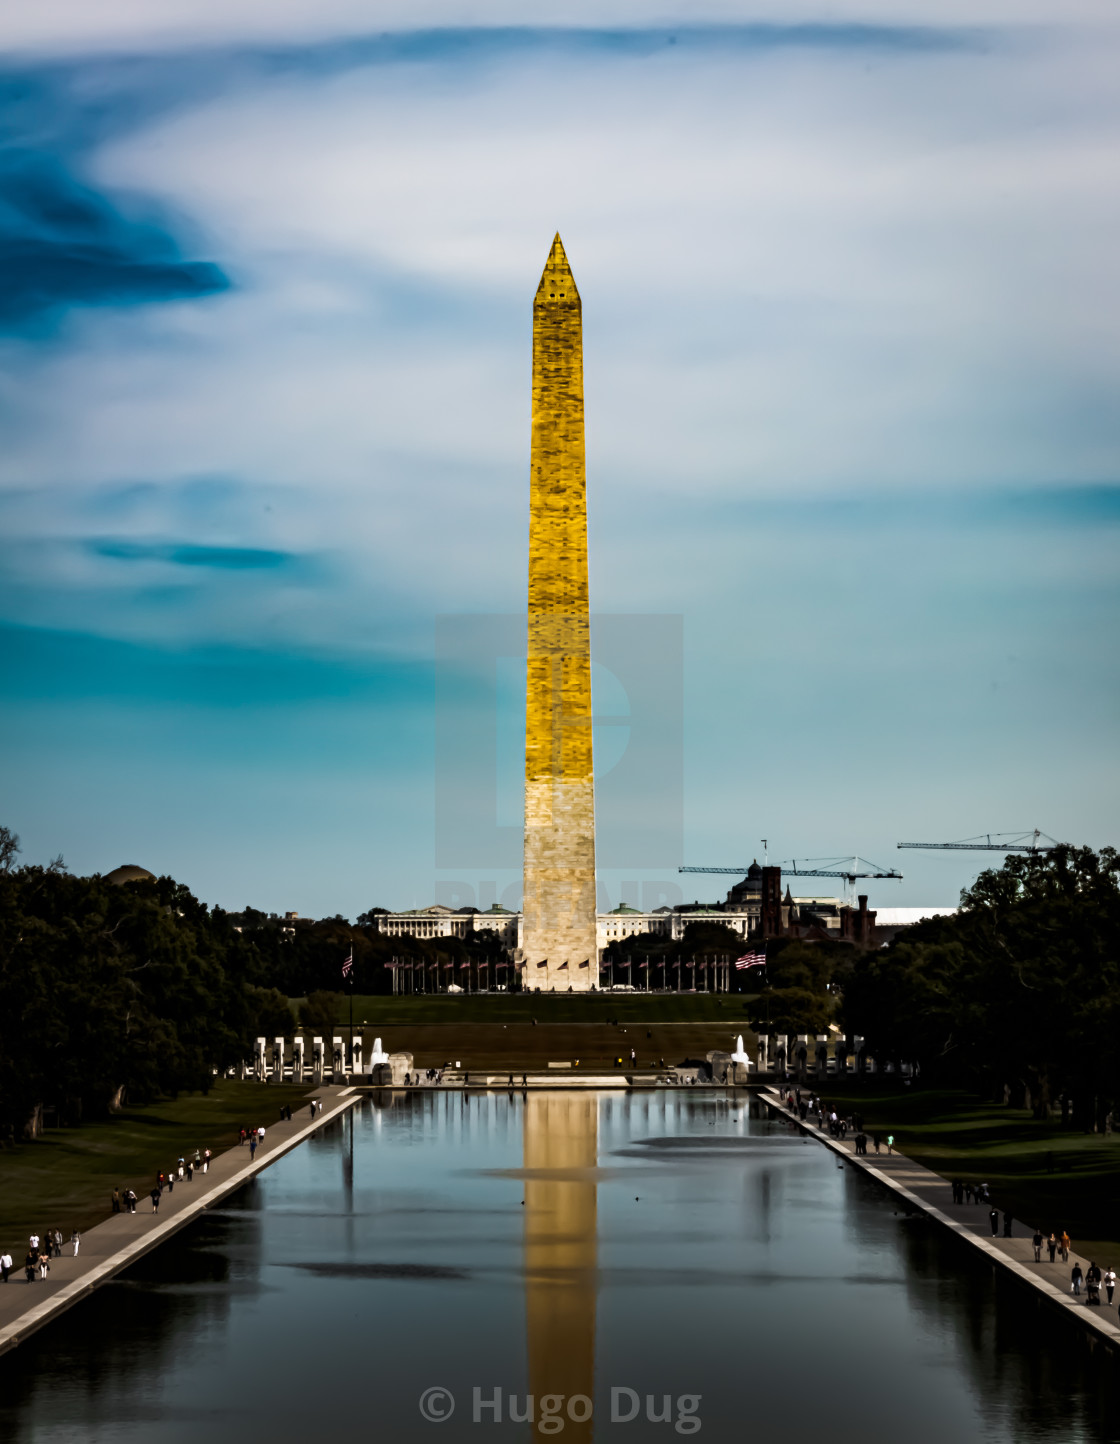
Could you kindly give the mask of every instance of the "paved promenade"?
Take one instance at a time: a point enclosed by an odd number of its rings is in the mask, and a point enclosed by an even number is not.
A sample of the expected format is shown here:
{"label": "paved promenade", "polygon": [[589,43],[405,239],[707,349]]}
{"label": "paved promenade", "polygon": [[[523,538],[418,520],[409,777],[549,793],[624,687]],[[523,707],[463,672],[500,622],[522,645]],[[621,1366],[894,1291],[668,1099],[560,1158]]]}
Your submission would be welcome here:
{"label": "paved promenade", "polygon": [[82,1234],[79,1256],[74,1259],[69,1241],[64,1242],[62,1258],[52,1259],[48,1278],[28,1284],[22,1267],[28,1240],[14,1241],[11,1250],[15,1266],[9,1284],[0,1287],[0,1353],[5,1352],[172,1235],[331,1120],[341,1115],[361,1097],[353,1088],[324,1086],[313,1095],[322,1102],[323,1109],[312,1122],[309,1105],[294,1113],[292,1120],[267,1124],[265,1138],[251,1162],[249,1146],[237,1146],[212,1159],[207,1173],[196,1171],[193,1182],[177,1182],[171,1192],[164,1191],[158,1214],[153,1214],[149,1196],[140,1197],[135,1216],[122,1211]]}
{"label": "paved promenade", "polygon": [[1002,1209],[1000,1220],[1001,1237],[991,1237],[989,1215],[991,1204],[954,1204],[950,1181],[897,1152],[888,1155],[884,1143],[880,1154],[856,1155],[854,1138],[836,1139],[807,1121],[803,1122],[780,1102],[778,1089],[766,1086],[760,1094],[764,1101],[800,1128],[922,1210],[1037,1290],[1053,1303],[1074,1315],[1079,1322],[1120,1347],[1120,1288],[1111,1307],[1107,1306],[1102,1288],[1100,1307],[1087,1307],[1084,1293],[1078,1298],[1070,1293],[1070,1274],[1075,1261],[1081,1264],[1083,1275],[1091,1261],[1071,1249],[1068,1262],[1063,1264],[1059,1254],[1051,1265],[1045,1246],[1042,1251],[1042,1263],[1034,1263],[1032,1241],[1034,1220],[1014,1219],[1015,1238],[1002,1238]]}

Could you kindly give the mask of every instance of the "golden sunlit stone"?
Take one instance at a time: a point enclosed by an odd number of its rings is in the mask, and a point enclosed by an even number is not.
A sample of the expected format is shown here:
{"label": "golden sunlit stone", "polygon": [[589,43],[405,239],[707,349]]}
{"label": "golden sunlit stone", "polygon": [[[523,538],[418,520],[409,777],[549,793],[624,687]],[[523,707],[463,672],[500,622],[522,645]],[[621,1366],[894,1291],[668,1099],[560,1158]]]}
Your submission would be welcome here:
{"label": "golden sunlit stone", "polygon": [[585,479],[581,301],[558,234],[534,298],[528,619],[523,944],[525,986],[582,991],[597,983],[596,910],[589,608]]}
{"label": "golden sunlit stone", "polygon": [[[527,1094],[524,1101],[523,1147],[524,1151],[526,1328],[530,1391],[538,1402],[551,1395],[567,1400],[580,1396],[594,1400],[597,1240],[598,1098],[593,1094]],[[590,1417],[580,1422],[575,1409],[565,1417],[564,1440],[590,1444],[594,1430]]]}

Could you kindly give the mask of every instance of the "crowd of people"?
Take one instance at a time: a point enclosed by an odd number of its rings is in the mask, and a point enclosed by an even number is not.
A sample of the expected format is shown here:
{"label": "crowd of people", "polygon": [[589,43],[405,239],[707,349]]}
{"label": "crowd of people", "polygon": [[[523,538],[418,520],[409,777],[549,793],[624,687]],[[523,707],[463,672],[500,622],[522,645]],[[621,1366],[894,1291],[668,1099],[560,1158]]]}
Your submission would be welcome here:
{"label": "crowd of people", "polygon": [[856,1154],[868,1154],[868,1142],[872,1145],[875,1153],[879,1154],[885,1145],[888,1154],[893,1153],[894,1135],[865,1131],[863,1116],[857,1110],[843,1115],[815,1094],[803,1095],[799,1088],[787,1092],[784,1097],[785,1106],[798,1115],[803,1122],[812,1117],[815,1121],[815,1126],[842,1141],[852,1132]]}
{"label": "crowd of people", "polygon": [[[213,1155],[209,1148],[202,1150],[196,1148],[182,1156],[168,1169],[159,1171],[149,1193],[152,1214],[157,1214],[163,1194],[173,1192],[176,1182],[192,1183],[196,1173],[208,1174]],[[50,1272],[51,1259],[62,1257],[64,1238],[60,1229],[52,1228],[41,1233],[31,1233],[23,1266],[27,1283],[46,1280]],[[136,1214],[139,1199],[137,1193],[129,1186],[121,1185],[112,1189],[110,1202],[111,1214]],[[265,1126],[242,1127],[239,1132],[240,1146],[249,1145],[251,1157],[265,1138]],[[6,1251],[0,1251],[0,1284],[7,1284],[16,1266],[12,1254]],[[75,1227],[69,1237],[73,1257],[78,1257],[81,1238],[80,1231]],[[281,1105],[280,1120],[292,1120],[291,1105]],[[311,1104],[312,1119],[322,1110],[322,1100],[316,1099]]]}
{"label": "crowd of people", "polygon": [[[878,1155],[883,1140],[878,1133],[864,1132],[862,1115],[857,1112],[842,1115],[815,1094],[803,1095],[800,1088],[787,1090],[783,1096],[784,1105],[804,1122],[812,1118],[821,1130],[826,1130],[830,1136],[844,1141],[849,1131],[853,1133],[856,1154],[866,1154],[869,1139]],[[974,1183],[953,1179],[951,1186],[953,1203],[960,1206],[991,1204],[988,1215],[992,1238],[1001,1235],[1008,1240],[1014,1236],[1014,1219],[1009,1211],[1000,1212],[992,1203],[989,1186],[986,1182]],[[1106,1295],[1107,1306],[1112,1306],[1117,1276],[1111,1266],[1102,1271],[1094,1260],[1085,1271],[1076,1260],[1071,1271],[1071,1294],[1080,1298],[1084,1287],[1087,1305],[1100,1306],[1102,1287]],[[1036,1226],[1032,1239],[1035,1263],[1041,1262],[1044,1247],[1052,1265],[1060,1254],[1061,1262],[1068,1266],[1071,1241],[1067,1230],[1046,1235]],[[887,1153],[893,1153],[893,1134],[885,1135]]]}
{"label": "crowd of people", "polygon": [[[30,1236],[23,1266],[27,1284],[46,1279],[50,1271],[51,1260],[62,1256],[64,1240],[61,1230],[50,1227],[42,1235],[33,1232]],[[15,1266],[12,1255],[5,1250],[0,1256],[0,1283],[7,1284]],[[80,1232],[75,1228],[69,1236],[73,1256],[78,1256],[80,1241]]]}

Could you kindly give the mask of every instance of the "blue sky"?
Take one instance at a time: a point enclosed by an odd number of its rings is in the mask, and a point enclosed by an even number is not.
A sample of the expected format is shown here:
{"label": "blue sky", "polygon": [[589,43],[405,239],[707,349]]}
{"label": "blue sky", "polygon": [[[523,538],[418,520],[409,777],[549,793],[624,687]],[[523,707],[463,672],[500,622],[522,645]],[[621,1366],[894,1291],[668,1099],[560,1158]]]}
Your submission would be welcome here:
{"label": "blue sky", "polygon": [[[530,301],[554,231],[562,232],[584,300],[592,602],[603,617],[679,617],[684,652],[641,653],[642,687],[596,672],[603,770],[641,725],[658,733],[629,796],[633,817],[674,819],[679,854],[652,868],[610,853],[604,900],[680,885],[674,862],[748,863],[768,837],[772,858],[859,853],[906,872],[905,882],[871,884],[872,905],[950,904],[983,860],[895,851],[896,841],[1035,827],[1078,842],[1115,843],[1120,482],[1117,21],[1110,5],[1016,3],[763,3],[542,5],[530,27],[512,4],[293,4],[47,0],[0,21],[0,731],[5,759],[2,815],[34,862],[60,852],[83,873],[131,861],[178,876],[209,901],[324,914],[450,898],[517,901],[517,872],[470,853],[437,866],[436,790],[465,784],[436,755],[435,619],[460,614],[517,619],[525,602]],[[440,661],[440,720],[494,747],[495,816],[507,817],[519,770],[516,660]],[[604,782],[604,837],[628,804]]]}

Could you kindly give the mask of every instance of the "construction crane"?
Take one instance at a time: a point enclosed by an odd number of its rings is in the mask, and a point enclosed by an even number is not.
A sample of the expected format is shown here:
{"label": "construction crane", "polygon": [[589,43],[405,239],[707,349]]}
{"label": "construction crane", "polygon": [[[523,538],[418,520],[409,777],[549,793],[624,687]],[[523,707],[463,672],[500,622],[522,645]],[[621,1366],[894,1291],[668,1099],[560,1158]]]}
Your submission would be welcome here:
{"label": "construction crane", "polygon": [[[855,886],[857,880],[865,878],[885,878],[901,880],[904,874],[896,870],[883,868],[857,856],[832,859],[812,859],[792,860],[779,864],[781,872],[786,876],[843,878],[847,886],[846,900],[849,906],[854,906],[856,901]],[[745,875],[748,869],[741,867],[698,867],[680,866],[677,871],[684,873],[728,874]]]}
{"label": "construction crane", "polygon": [[1045,853],[1060,845],[1054,839],[1036,829],[1029,832],[985,834],[955,842],[899,842],[896,847],[903,849],[949,850],[977,850],[1001,852]]}

